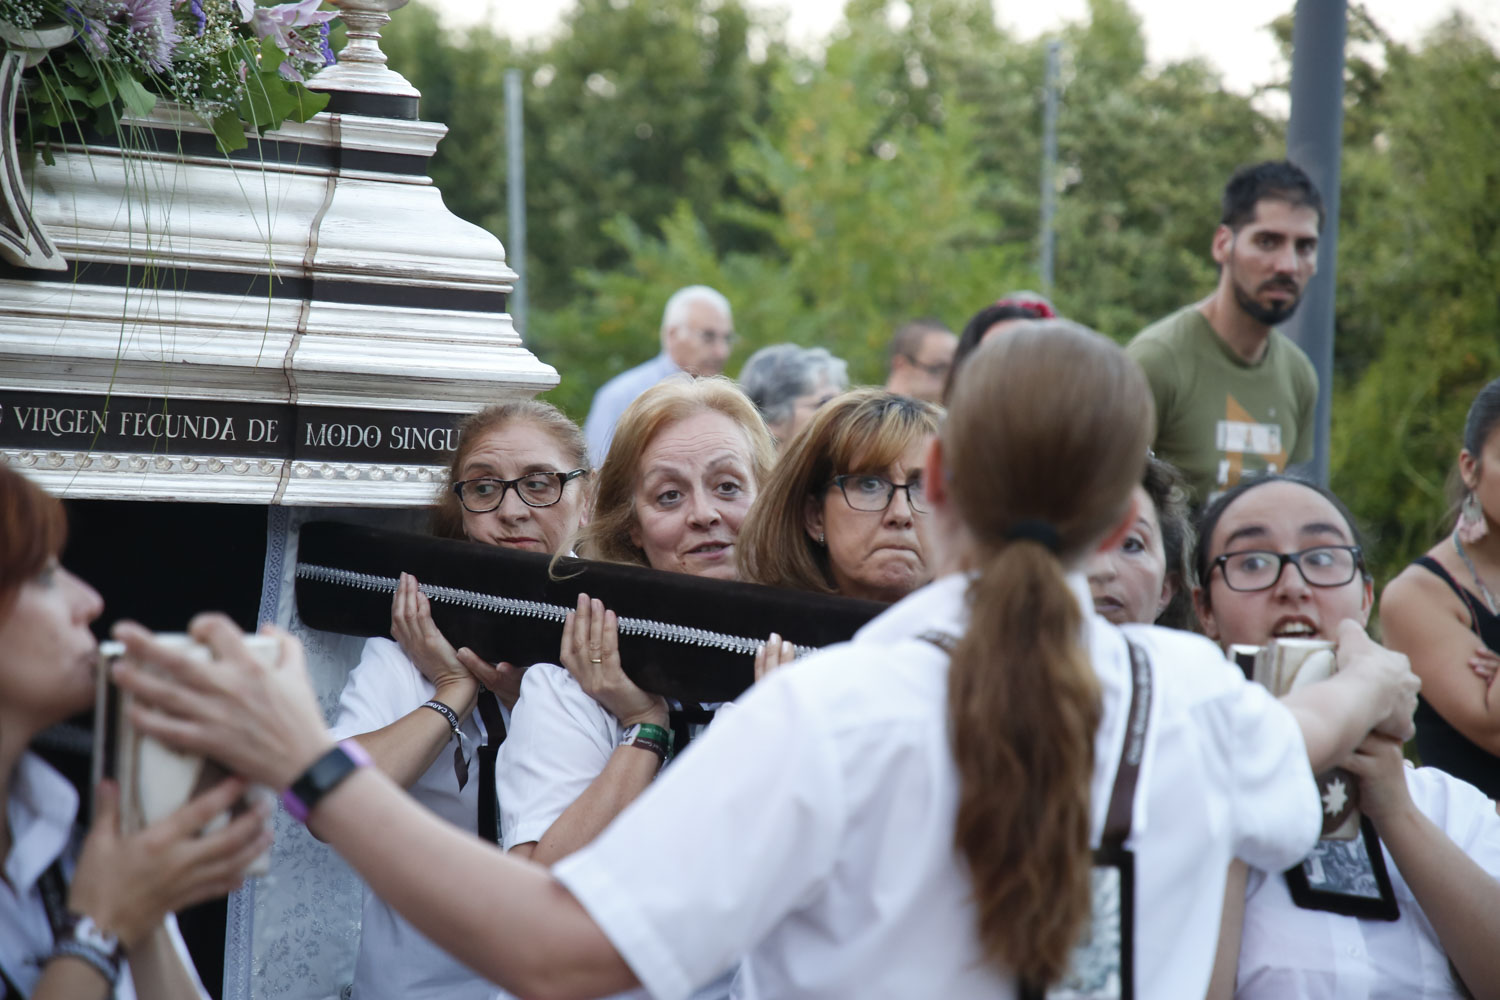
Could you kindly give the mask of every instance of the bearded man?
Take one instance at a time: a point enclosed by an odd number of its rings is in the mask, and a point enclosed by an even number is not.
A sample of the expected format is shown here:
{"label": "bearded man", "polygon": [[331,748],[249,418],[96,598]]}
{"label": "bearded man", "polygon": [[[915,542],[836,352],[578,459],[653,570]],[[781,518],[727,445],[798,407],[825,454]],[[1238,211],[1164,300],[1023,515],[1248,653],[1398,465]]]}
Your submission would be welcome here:
{"label": "bearded man", "polygon": [[1317,385],[1316,370],[1305,352],[1274,327],[1292,316],[1316,270],[1318,240],[1324,220],[1323,200],[1306,172],[1288,161],[1271,161],[1239,169],[1223,192],[1221,222],[1214,234],[1211,253],[1221,269],[1218,285],[1209,297],[1166,317],[1136,334],[1126,349],[1146,372],[1155,399],[1158,423],[1153,451],[1183,470],[1199,505],[1236,483],[1246,472],[1283,471],[1312,459]]}

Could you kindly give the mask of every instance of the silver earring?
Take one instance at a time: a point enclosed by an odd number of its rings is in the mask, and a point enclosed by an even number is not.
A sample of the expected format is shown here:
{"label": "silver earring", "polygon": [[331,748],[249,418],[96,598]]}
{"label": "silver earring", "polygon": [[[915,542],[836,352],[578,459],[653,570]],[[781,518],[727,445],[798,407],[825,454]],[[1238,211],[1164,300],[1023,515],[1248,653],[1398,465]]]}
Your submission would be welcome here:
{"label": "silver earring", "polygon": [[824,533],[820,533],[818,540],[818,544],[821,546],[826,546],[826,537]]}

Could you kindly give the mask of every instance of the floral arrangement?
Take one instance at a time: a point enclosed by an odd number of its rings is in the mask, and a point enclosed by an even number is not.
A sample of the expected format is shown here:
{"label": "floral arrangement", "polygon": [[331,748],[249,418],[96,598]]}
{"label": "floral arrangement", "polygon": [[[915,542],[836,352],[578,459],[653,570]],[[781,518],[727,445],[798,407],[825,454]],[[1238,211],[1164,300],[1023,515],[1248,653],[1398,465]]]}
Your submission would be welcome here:
{"label": "floral arrangement", "polygon": [[23,47],[26,32],[59,27],[72,28],[72,40],[47,52],[29,71],[18,111],[18,127],[24,122],[23,145],[40,147],[50,163],[47,141],[69,133],[82,137],[87,129],[113,136],[124,114],[149,114],[158,99],[177,102],[210,124],[224,152],[245,147],[247,125],[261,132],[279,127],[286,120],[306,121],[328,104],[328,96],[304,87],[304,79],[335,60],[329,41],[329,23],[338,12],[318,10],[321,0],[304,0],[267,7],[243,0],[0,0],[0,36],[7,47]]}

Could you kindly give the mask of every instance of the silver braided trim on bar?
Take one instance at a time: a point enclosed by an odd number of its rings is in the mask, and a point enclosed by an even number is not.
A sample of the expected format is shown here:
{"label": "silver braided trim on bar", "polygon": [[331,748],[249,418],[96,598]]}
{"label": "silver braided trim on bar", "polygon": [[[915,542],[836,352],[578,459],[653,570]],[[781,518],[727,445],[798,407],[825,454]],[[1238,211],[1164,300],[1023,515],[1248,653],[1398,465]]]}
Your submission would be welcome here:
{"label": "silver braided trim on bar", "polygon": [[[617,625],[621,634],[647,637],[692,646],[712,648],[753,657],[765,638],[750,638],[642,618],[619,616]],[[546,620],[561,624],[572,609],[554,604],[503,597],[470,590],[419,583],[419,589],[433,601],[505,615]],[[359,590],[395,594],[399,580],[395,578],[312,564],[299,563],[296,570],[299,578],[344,586]],[[795,645],[798,658],[815,652],[818,647]]]}

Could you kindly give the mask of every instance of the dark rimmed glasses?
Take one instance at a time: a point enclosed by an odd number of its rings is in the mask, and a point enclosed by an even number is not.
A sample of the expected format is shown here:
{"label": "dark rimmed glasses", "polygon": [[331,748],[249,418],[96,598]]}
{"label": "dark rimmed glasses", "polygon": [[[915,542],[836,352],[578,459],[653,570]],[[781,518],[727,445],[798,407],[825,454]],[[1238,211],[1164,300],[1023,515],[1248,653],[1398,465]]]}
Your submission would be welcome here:
{"label": "dark rimmed glasses", "polygon": [[935,378],[947,376],[952,367],[952,361],[932,362],[923,362],[912,354],[905,353],[901,355],[914,367]]}
{"label": "dark rimmed glasses", "polygon": [[508,490],[513,489],[525,505],[536,508],[554,505],[561,499],[564,486],[570,481],[586,474],[585,469],[577,469],[567,472],[536,472],[511,480],[489,477],[475,478],[454,483],[452,488],[464,509],[472,513],[485,513],[497,509],[502,503]]}
{"label": "dark rimmed glasses", "polygon": [[922,483],[918,477],[904,483],[894,483],[882,476],[871,474],[845,474],[833,477],[832,484],[839,488],[849,506],[855,510],[869,512],[884,511],[890,504],[897,489],[905,490],[909,507],[916,513],[927,513],[927,504]]}
{"label": "dark rimmed glasses", "polygon": [[1281,553],[1265,550],[1250,550],[1222,554],[1213,560],[1210,569],[1219,568],[1228,587],[1239,592],[1263,591],[1275,585],[1288,563],[1294,565],[1307,585],[1323,588],[1339,587],[1348,584],[1358,575],[1363,564],[1361,547],[1354,545],[1321,545],[1290,553]]}

